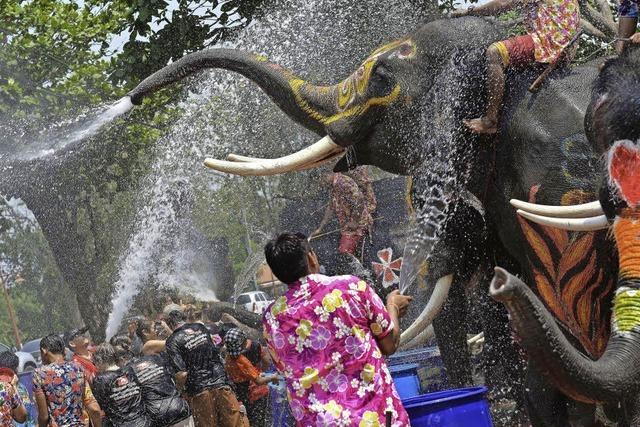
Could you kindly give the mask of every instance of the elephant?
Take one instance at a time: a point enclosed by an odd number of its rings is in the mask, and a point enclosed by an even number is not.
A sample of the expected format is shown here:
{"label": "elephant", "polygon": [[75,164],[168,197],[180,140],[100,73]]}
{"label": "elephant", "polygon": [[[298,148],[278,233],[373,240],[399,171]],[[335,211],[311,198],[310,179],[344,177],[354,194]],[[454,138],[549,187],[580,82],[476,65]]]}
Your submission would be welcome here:
{"label": "elephant", "polygon": [[[615,249],[605,231],[582,233],[548,229],[517,215],[510,202],[511,198],[550,205],[575,205],[592,199],[598,190],[598,159],[603,149],[585,130],[584,121],[591,98],[590,84],[598,75],[598,62],[555,70],[535,95],[526,90],[542,69],[513,72],[508,76],[503,111],[497,136],[480,136],[471,133],[462,123],[463,119],[480,116],[485,106],[485,50],[493,41],[505,39],[507,29],[497,20],[473,17],[429,21],[405,37],[376,49],[353,74],[333,86],[316,86],[262,56],[231,49],[212,49],[190,54],[149,76],[128,94],[135,105],[155,91],[207,67],[235,71],[255,82],[291,119],[322,137],[318,142],[296,153],[276,159],[262,159],[230,154],[227,160],[205,159],[205,165],[218,171],[240,175],[269,175],[311,168],[339,159],[333,169],[340,172],[366,163],[396,174],[410,176],[415,180],[412,195],[417,218],[405,245],[400,281],[401,290],[408,290],[425,265],[438,276],[429,280],[435,296],[447,295],[478,267],[484,277],[490,276],[485,267],[503,266],[527,280],[570,342],[589,358],[598,358],[604,351],[609,335],[610,308],[616,275]],[[509,378],[519,378],[513,395],[523,399],[533,426],[565,426],[575,421],[587,426],[596,422],[596,407],[579,400],[543,375],[545,370],[530,362],[520,379],[516,361],[505,360],[505,365],[512,368]],[[452,256],[438,256],[444,242],[459,241],[450,248],[477,244],[478,227],[482,227],[479,263],[446,262]],[[501,347],[514,345],[506,329],[507,311],[495,306],[491,309],[501,326],[487,342],[500,355],[518,355],[518,349],[503,351]],[[456,221],[470,199],[482,205],[482,222],[463,219]],[[421,319],[435,317],[442,305],[429,303]]]}
{"label": "elephant", "polygon": [[605,348],[595,360],[568,340],[548,308],[524,281],[498,267],[490,288],[491,296],[505,305],[510,313],[513,327],[517,332],[533,364],[564,394],[584,403],[622,403],[625,424],[635,426],[640,425],[640,377],[638,371],[640,348],[640,305],[638,257],[638,235],[640,231],[638,190],[640,183],[636,172],[640,166],[640,104],[636,95],[640,57],[640,48],[630,48],[620,57],[607,61],[594,83],[592,98],[585,119],[585,126],[590,140],[604,151],[603,161],[595,173],[601,182],[596,201],[588,204],[589,212],[582,210],[583,215],[577,215],[576,207],[555,207],[524,204],[520,214],[559,233],[574,228],[575,223],[589,224],[589,228],[607,229],[615,243],[618,269],[611,319],[611,334]]}

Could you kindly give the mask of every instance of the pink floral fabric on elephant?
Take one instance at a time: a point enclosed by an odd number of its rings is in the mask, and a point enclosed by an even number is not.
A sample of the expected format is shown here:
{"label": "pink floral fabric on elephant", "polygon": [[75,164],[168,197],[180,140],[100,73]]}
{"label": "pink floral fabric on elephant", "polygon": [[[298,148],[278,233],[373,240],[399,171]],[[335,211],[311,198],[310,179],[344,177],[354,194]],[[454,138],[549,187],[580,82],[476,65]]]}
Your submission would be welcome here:
{"label": "pink floral fabric on elephant", "polygon": [[374,338],[382,338],[392,331],[393,325],[382,301],[367,283],[354,276],[338,276],[310,275],[290,285],[285,295],[279,298],[265,311],[264,326],[267,343],[277,368],[286,380],[290,405],[298,426],[340,426],[381,427],[385,425],[385,412],[392,412],[392,426],[409,426],[408,416],[402,405],[383,357]]}

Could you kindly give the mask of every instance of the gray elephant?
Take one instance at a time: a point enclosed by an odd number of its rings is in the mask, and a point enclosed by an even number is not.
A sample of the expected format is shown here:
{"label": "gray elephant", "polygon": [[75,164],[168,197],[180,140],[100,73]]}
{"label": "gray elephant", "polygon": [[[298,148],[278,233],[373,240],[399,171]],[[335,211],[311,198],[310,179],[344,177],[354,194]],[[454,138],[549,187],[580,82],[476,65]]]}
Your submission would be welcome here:
{"label": "gray elephant", "polygon": [[[480,258],[491,266],[503,265],[525,278],[571,342],[591,359],[601,356],[609,336],[610,303],[617,274],[615,251],[604,232],[581,233],[544,228],[517,215],[509,201],[515,198],[547,204],[573,205],[593,199],[598,187],[597,160],[603,148],[585,135],[583,123],[590,96],[590,84],[598,75],[595,63],[556,72],[535,95],[525,90],[537,75],[535,70],[510,76],[497,138],[473,136],[462,124],[463,119],[480,116],[485,106],[484,51],[490,43],[505,37],[505,29],[496,21],[478,18],[430,21],[403,39],[389,43],[373,52],[353,74],[334,86],[316,86],[260,56],[229,49],[208,50],[188,55],[147,78],[129,94],[133,103],[140,103],[146,95],[203,68],[223,68],[237,72],[256,82],[291,119],[322,136],[321,140],[297,153],[277,159],[258,159],[230,154],[227,161],[207,159],[204,164],[220,171],[242,175],[268,175],[314,167],[339,158],[334,170],[343,171],[360,164],[372,164],[391,172],[413,177],[417,224],[406,244],[400,287],[409,287],[426,261],[435,275],[429,284],[435,296],[442,299],[482,266],[482,262],[456,263],[438,253],[444,241],[462,241],[476,246],[479,226],[483,228]],[[575,400],[574,395],[551,385],[534,364],[527,369],[525,398],[533,425],[566,426],[575,419],[586,426],[595,421],[595,406]],[[513,355],[510,338],[503,331],[487,343],[496,346],[496,359]],[[466,220],[463,212],[470,199],[477,200],[484,210],[482,221]],[[442,305],[429,302],[421,318],[433,318]],[[572,221],[572,230],[591,230],[592,222]],[[506,314],[493,306],[497,322],[506,325]],[[516,361],[505,360],[504,365],[517,372]],[[574,209],[583,216],[590,205]]]}

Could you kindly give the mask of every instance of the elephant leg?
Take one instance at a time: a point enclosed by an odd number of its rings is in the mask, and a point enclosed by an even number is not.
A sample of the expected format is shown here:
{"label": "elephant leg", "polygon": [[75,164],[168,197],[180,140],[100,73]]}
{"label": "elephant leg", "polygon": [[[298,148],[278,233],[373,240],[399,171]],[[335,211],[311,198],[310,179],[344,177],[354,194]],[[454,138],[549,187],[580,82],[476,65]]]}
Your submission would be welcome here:
{"label": "elephant leg", "polygon": [[472,385],[472,374],[470,358],[467,343],[467,304],[464,285],[456,279],[449,292],[449,296],[440,313],[433,321],[433,326],[442,358],[446,370],[449,386],[457,388]]}

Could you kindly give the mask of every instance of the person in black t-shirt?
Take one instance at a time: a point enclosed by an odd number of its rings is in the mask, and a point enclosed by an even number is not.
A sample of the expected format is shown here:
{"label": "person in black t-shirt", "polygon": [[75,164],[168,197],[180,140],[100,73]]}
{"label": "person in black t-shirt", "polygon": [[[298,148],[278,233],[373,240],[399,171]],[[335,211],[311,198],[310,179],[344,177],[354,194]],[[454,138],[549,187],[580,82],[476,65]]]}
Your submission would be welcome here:
{"label": "person in black t-shirt", "polygon": [[179,386],[184,386],[194,418],[195,427],[248,427],[248,421],[244,407],[239,403],[227,377],[218,348],[213,343],[209,331],[204,325],[197,323],[185,323],[187,317],[181,311],[175,310],[168,314],[167,323],[174,333],[166,340],[166,350],[177,372],[176,379]]}
{"label": "person in black t-shirt", "polygon": [[143,400],[147,411],[153,422],[154,427],[161,427],[170,426],[190,417],[191,413],[187,402],[181,398],[173,379],[173,371],[167,367],[162,355],[156,354],[133,358],[128,364],[134,373],[136,381],[141,388]]}
{"label": "person in black t-shirt", "polygon": [[94,395],[105,415],[106,425],[116,427],[152,427],[151,419],[146,413],[142,398],[142,390],[135,380],[135,375],[132,369],[128,367],[121,367],[117,366],[118,355],[112,345],[106,343],[99,345],[94,354],[94,360],[99,372],[91,386]]}

